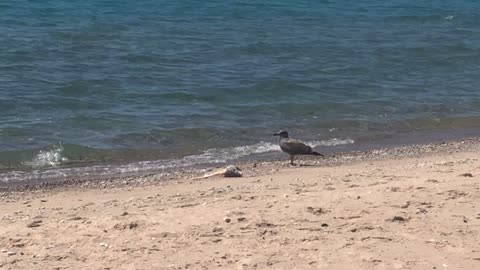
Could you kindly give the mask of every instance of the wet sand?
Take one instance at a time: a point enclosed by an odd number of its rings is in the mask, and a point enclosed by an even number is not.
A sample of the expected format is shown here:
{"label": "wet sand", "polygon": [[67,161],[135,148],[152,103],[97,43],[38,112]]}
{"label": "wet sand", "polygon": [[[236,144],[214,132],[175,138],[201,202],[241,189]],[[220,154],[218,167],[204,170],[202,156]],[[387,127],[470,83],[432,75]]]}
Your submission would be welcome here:
{"label": "wet sand", "polygon": [[35,187],[4,188],[0,195],[0,269],[480,269],[480,209],[480,165],[478,139],[426,145],[418,145],[356,153],[347,153],[321,160],[305,159],[298,161],[302,166],[290,167],[287,160],[279,161],[241,164],[246,177],[228,178],[216,177],[199,180],[191,179],[205,172],[194,171],[130,178],[83,182],[71,181],[62,185],[46,185]]}

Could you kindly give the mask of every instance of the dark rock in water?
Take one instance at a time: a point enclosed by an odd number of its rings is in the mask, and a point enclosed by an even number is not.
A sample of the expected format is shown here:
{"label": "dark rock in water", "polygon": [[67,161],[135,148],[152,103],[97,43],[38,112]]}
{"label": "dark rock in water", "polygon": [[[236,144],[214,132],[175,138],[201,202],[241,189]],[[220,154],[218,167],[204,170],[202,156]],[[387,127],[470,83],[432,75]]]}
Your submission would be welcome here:
{"label": "dark rock in water", "polygon": [[224,177],[241,177],[243,173],[242,172],[239,168],[234,165],[230,165],[228,166],[227,166],[223,174]]}

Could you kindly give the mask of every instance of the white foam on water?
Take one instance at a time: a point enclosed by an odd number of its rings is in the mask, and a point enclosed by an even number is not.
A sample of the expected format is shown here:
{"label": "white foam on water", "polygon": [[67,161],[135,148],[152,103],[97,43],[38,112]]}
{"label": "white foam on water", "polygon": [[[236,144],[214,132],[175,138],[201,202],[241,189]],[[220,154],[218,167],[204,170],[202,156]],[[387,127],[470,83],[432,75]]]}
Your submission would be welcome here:
{"label": "white foam on water", "polygon": [[340,145],[344,145],[353,144],[354,142],[354,140],[350,139],[342,139],[335,138],[331,139],[322,141],[314,141],[308,142],[306,143],[313,147],[324,146],[331,147]]}
{"label": "white foam on water", "polygon": [[23,164],[27,166],[30,166],[35,168],[46,167],[54,167],[61,164],[63,162],[65,162],[69,160],[61,155],[64,149],[62,145],[60,144],[61,145],[57,145],[53,146],[50,150],[40,150],[38,154],[34,157],[32,161],[24,162]]}
{"label": "white foam on water", "polygon": [[[179,159],[133,162],[128,164],[118,165],[99,165],[87,167],[62,168],[43,170],[39,169],[27,172],[17,171],[8,172],[0,175],[0,182],[14,182],[44,180],[50,180],[66,178],[74,178],[79,177],[84,178],[104,176],[123,176],[141,173],[157,172],[163,169],[178,168],[186,167],[203,164],[215,164],[228,162],[252,155],[273,152],[277,152],[281,151],[277,143],[265,142],[262,141],[257,144],[218,149],[210,149],[200,154],[187,156]],[[36,157],[27,164],[35,168],[57,166],[67,160],[62,155],[63,147],[60,145],[48,151],[40,151]],[[318,141],[307,141],[306,143],[314,147],[329,147],[354,143],[353,139],[343,139],[333,138],[333,139]]]}
{"label": "white foam on water", "polygon": [[271,152],[280,150],[277,144],[262,141],[256,144],[229,148],[215,149],[211,149],[207,150],[201,154],[186,156],[180,159],[171,160],[143,161],[145,162],[132,163],[132,165],[140,165],[140,167],[153,167],[167,169],[165,168],[182,167],[186,167],[201,164],[206,164],[223,163],[250,155]]}

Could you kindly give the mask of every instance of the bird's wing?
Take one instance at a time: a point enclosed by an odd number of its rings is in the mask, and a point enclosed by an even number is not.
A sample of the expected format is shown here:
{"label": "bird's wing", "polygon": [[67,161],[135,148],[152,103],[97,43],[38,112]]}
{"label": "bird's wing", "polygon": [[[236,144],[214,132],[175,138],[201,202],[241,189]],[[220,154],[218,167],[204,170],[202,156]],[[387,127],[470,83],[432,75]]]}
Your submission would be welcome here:
{"label": "bird's wing", "polygon": [[312,148],[309,146],[298,140],[292,139],[286,139],[281,141],[280,145],[282,150],[292,155],[295,155],[308,154],[312,153]]}

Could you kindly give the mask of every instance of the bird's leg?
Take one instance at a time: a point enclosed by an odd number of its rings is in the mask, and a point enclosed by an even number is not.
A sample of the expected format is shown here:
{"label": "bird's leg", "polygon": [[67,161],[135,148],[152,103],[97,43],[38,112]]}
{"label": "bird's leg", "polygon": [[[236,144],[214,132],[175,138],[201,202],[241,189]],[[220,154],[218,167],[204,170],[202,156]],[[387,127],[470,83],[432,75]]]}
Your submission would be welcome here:
{"label": "bird's leg", "polygon": [[292,162],[290,162],[292,166],[296,164],[293,163],[294,159],[294,155],[291,155],[290,157],[290,161]]}

